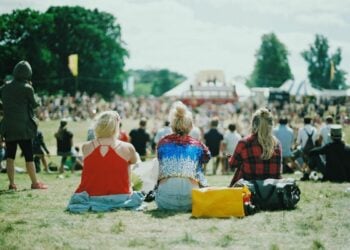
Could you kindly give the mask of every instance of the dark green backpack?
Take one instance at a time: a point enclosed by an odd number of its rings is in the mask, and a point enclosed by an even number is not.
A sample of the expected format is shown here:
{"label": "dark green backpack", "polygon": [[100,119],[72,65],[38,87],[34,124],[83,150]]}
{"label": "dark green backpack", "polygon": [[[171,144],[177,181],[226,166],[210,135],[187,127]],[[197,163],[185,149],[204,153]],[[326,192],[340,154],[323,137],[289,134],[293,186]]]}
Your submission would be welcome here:
{"label": "dark green backpack", "polygon": [[256,180],[252,180],[248,181],[242,179],[238,181],[239,186],[240,184],[247,185],[252,194],[252,204],[256,206],[257,209],[264,210],[273,210],[294,209],[299,201],[301,192],[294,179],[290,178],[285,179],[274,179]]}

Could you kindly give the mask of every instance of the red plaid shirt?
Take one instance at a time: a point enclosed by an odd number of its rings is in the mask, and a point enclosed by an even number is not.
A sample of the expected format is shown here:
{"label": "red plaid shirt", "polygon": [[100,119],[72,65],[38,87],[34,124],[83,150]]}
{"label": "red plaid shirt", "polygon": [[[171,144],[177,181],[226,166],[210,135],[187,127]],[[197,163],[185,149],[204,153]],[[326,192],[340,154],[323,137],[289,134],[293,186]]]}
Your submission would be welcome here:
{"label": "red plaid shirt", "polygon": [[260,180],[269,178],[273,178],[277,179],[281,178],[282,164],[282,153],[281,147],[279,141],[275,147],[274,152],[271,158],[266,160],[261,159],[262,149],[255,134],[253,134],[239,141],[236,148],[234,153],[231,157],[229,161],[231,167],[237,169],[231,182],[230,186],[237,182],[241,178],[248,180]]}

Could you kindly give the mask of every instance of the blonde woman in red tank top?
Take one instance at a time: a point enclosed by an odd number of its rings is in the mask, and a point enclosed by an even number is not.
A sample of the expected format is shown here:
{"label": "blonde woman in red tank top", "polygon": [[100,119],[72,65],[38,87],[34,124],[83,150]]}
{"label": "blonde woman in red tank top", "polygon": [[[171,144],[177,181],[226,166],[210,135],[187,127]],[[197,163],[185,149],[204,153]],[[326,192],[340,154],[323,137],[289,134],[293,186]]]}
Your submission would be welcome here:
{"label": "blonde woman in red tank top", "polygon": [[80,184],[73,195],[68,205],[67,209],[72,212],[101,211],[108,211],[120,208],[136,208],[140,206],[143,200],[143,195],[137,192],[133,192],[131,186],[131,172],[130,165],[136,163],[137,159],[137,155],[135,149],[132,144],[118,140],[120,119],[119,114],[114,111],[107,111],[100,114],[96,120],[94,131],[97,138],[82,145],[83,159],[84,165]]}

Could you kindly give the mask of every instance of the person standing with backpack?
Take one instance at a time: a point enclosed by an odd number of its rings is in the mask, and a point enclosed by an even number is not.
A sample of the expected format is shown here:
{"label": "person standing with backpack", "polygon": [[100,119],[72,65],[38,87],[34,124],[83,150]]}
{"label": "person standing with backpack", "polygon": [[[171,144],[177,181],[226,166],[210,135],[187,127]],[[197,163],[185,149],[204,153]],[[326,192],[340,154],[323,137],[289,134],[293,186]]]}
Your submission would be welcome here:
{"label": "person standing with backpack", "polygon": [[303,167],[302,168],[304,172],[304,176],[300,179],[303,180],[308,180],[309,173],[310,171],[309,167],[309,163],[310,159],[309,160],[308,154],[311,149],[315,147],[318,136],[317,134],[317,130],[311,123],[311,117],[305,115],[304,120],[304,126],[300,128],[299,129],[297,139],[297,143],[300,147],[302,152],[303,163]]}
{"label": "person standing with backpack", "polygon": [[34,95],[34,91],[31,80],[32,74],[32,70],[30,64],[26,61],[20,61],[15,67],[13,71],[14,80],[0,87],[0,98],[2,102],[4,115],[0,125],[0,134],[5,138],[6,154],[6,163],[9,182],[9,190],[17,190],[16,184],[14,183],[15,167],[14,163],[18,146],[21,148],[24,156],[26,169],[31,181],[31,189],[47,189],[47,185],[37,180],[33,158],[33,154],[32,139],[36,136],[37,126],[36,119],[34,115],[34,109],[40,105],[36,100]]}

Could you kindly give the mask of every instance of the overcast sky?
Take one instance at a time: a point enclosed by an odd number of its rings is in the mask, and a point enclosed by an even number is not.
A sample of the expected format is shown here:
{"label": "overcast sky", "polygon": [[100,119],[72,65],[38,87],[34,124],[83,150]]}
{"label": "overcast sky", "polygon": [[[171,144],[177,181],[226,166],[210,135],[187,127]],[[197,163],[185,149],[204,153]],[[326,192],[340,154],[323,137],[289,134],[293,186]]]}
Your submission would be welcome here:
{"label": "overcast sky", "polygon": [[261,43],[261,35],[274,31],[277,36],[286,46],[290,54],[289,61],[292,72],[297,80],[304,80],[307,76],[307,65],[299,54],[314,42],[315,34],[322,34],[328,38],[331,53],[338,47],[342,47],[343,57],[341,68],[350,73],[350,0],[208,0],[103,0],[98,1],[88,0],[0,0],[0,13],[7,13],[15,9],[28,7],[42,11],[46,11],[49,6],[68,5],[79,5],[90,9],[94,8],[111,13],[116,17],[122,28],[122,37],[130,53],[130,58],[126,61],[127,69],[167,68],[190,77],[200,70],[207,69],[220,69],[224,71],[227,78],[238,76],[247,76],[252,72],[255,61],[255,54]]}

